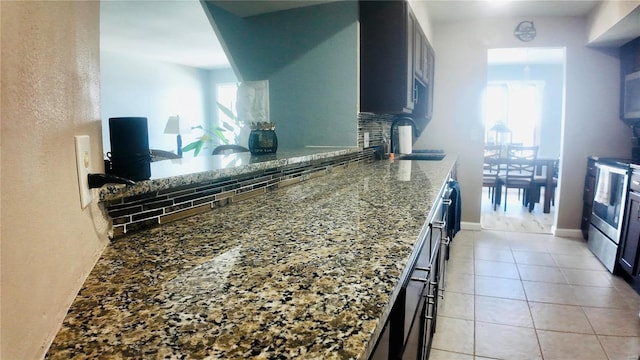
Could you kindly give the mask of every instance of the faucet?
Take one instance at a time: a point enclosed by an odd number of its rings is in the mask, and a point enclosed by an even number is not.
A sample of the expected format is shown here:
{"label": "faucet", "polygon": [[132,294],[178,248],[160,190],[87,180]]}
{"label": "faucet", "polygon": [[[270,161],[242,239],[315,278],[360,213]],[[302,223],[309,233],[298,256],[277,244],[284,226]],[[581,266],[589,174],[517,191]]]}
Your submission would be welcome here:
{"label": "faucet", "polygon": [[417,132],[417,128],[415,123],[411,117],[407,115],[399,115],[395,116],[390,128],[391,148],[391,152],[397,154],[399,150],[399,140],[397,131],[398,130],[394,131],[394,127],[396,130],[399,125],[411,125],[412,127],[413,136],[417,137],[416,130]]}

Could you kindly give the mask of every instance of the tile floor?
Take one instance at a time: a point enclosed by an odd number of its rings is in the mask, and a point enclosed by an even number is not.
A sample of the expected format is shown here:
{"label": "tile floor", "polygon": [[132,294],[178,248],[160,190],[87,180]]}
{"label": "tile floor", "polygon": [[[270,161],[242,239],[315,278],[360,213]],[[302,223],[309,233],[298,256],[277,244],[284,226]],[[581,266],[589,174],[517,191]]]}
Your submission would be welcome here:
{"label": "tile floor", "polygon": [[529,212],[527,207],[521,205],[521,200],[517,195],[517,191],[510,191],[507,197],[508,203],[507,211],[501,206],[494,210],[488,193],[488,189],[484,187],[481,203],[481,224],[483,229],[513,231],[535,233],[543,233],[550,234],[555,216],[555,206],[551,206],[550,213],[545,214],[543,211],[543,204],[537,204],[532,212]]}
{"label": "tile floor", "polygon": [[590,252],[582,239],[559,238],[544,234],[533,234],[486,230],[480,231],[463,231],[457,234],[453,242],[446,277],[446,293],[438,311],[437,331],[432,346],[430,360],[473,360],[488,359],[523,360],[529,359],[560,360],[638,360],[640,355],[640,297],[623,279],[611,275]]}

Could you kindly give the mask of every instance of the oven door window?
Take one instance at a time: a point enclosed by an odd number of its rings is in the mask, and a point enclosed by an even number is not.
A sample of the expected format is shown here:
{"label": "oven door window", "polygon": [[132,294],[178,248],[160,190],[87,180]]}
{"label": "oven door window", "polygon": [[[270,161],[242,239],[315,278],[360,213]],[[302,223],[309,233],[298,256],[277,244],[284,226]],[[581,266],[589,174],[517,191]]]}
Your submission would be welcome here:
{"label": "oven door window", "polygon": [[601,219],[614,228],[618,229],[622,213],[625,187],[626,175],[607,170],[606,167],[600,168],[596,182],[596,191],[594,199],[593,214]]}

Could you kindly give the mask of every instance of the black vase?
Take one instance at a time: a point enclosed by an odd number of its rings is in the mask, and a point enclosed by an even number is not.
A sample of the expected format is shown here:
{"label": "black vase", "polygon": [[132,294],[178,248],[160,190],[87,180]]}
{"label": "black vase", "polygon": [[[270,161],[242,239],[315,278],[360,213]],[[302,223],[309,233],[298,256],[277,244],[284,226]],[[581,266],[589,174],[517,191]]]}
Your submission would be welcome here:
{"label": "black vase", "polygon": [[263,154],[274,153],[277,151],[278,143],[276,134],[274,130],[251,130],[248,143],[249,149],[252,154]]}

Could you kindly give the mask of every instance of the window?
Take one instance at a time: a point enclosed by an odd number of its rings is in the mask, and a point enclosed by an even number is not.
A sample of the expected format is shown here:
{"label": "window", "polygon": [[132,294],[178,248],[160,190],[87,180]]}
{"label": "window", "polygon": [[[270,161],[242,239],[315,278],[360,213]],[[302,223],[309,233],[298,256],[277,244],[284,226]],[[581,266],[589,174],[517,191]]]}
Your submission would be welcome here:
{"label": "window", "polygon": [[[542,105],[542,92],[545,82],[537,81],[504,81],[502,82],[490,82],[486,89],[485,96],[485,142],[490,143],[520,143],[526,146],[538,145],[540,117]],[[506,131],[496,131],[501,129]]]}
{"label": "window", "polygon": [[237,144],[237,138],[240,134],[241,128],[235,119],[237,115],[236,109],[237,83],[222,83],[216,85],[216,102],[230,110],[233,114],[233,118],[228,115],[217,103],[216,105],[218,122],[217,126],[222,129],[223,129],[222,134],[230,144]]}

